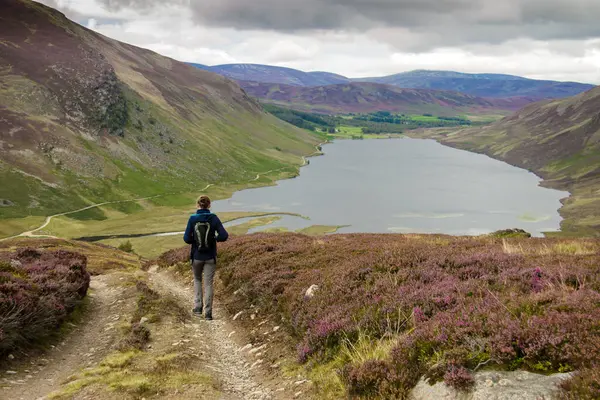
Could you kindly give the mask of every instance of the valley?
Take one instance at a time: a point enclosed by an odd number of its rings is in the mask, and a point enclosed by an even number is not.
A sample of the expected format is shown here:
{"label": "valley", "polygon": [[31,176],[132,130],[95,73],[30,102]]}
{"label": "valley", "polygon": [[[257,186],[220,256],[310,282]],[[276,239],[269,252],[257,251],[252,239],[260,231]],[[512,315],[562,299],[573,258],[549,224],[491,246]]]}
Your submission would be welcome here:
{"label": "valley", "polygon": [[[320,0],[307,7],[281,1],[266,11],[263,2],[253,3],[251,11],[234,2],[119,2],[96,0],[81,2],[6,0],[0,4],[0,399],[96,399],[355,400],[506,399],[596,400],[600,398],[600,256],[600,88],[586,83],[550,80],[574,75],[563,54],[539,70],[507,55],[511,51],[529,61],[524,41],[486,44],[485,29],[469,49],[469,65],[440,62],[454,50],[443,49],[430,67],[388,75],[381,73],[430,53],[425,39],[415,45],[381,42],[395,31],[390,21],[373,24],[378,11],[391,16],[395,5],[370,4],[349,30],[334,25],[360,3],[336,4],[335,19],[319,12]],[[189,246],[183,242],[183,232],[200,194],[207,195],[230,236],[217,246],[214,318],[197,313]],[[333,69],[347,60],[334,58],[336,46],[361,48],[353,78],[324,70],[310,72],[282,66],[316,66],[315,53]],[[544,79],[498,73],[447,72],[454,64],[476,69],[482,47],[487,60],[508,60],[493,67]],[[412,4],[404,4],[399,21],[406,15],[418,25]],[[273,65],[239,63],[244,59],[273,60]],[[584,68],[589,49],[573,63]],[[453,41],[463,36],[440,25]],[[445,22],[456,14],[438,9]],[[401,37],[415,35],[408,26]]]}

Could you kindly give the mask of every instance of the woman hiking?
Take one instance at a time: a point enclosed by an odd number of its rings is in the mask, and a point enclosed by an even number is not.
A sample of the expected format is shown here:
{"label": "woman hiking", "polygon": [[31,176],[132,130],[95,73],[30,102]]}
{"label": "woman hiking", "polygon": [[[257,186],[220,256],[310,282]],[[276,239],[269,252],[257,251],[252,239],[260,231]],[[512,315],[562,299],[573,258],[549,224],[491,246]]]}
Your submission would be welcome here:
{"label": "woman hiking", "polygon": [[[193,314],[201,317],[204,310],[204,318],[209,321],[213,319],[212,313],[213,293],[213,281],[216,268],[217,254],[217,242],[225,242],[228,238],[228,234],[217,215],[210,212],[211,201],[208,196],[200,196],[197,202],[198,209],[196,213],[190,216],[184,236],[184,242],[191,245],[191,251],[190,255],[194,279],[194,286],[195,294]],[[203,281],[204,283],[204,296],[203,293]]]}

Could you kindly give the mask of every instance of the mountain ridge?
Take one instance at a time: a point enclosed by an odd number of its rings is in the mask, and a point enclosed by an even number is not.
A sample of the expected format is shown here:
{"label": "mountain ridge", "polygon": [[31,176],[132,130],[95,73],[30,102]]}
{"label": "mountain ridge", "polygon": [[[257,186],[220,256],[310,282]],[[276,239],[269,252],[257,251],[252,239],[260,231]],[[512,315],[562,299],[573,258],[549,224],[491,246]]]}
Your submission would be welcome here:
{"label": "mountain ridge", "polygon": [[495,114],[500,113],[505,115],[510,111],[514,111],[531,102],[528,98],[496,99],[487,99],[464,94],[458,92],[421,89],[406,89],[384,84],[365,82],[357,82],[311,87],[302,87],[290,85],[262,83],[258,82],[238,81],[240,85],[249,95],[262,101],[288,107],[300,111],[307,111],[327,114],[334,113],[367,113],[377,111],[387,111],[417,114],[428,113],[443,116],[454,116],[460,113]]}
{"label": "mountain ridge", "polygon": [[291,68],[257,64],[229,64],[210,66],[200,64],[200,68],[215,72],[236,80],[283,84],[308,87],[355,82],[366,82],[388,84],[404,88],[444,90],[457,91],[463,93],[481,97],[505,98],[512,97],[527,97],[535,101],[544,99],[569,97],[591,89],[594,85],[576,82],[566,82],[546,80],[537,80],[509,74],[480,73],[476,74],[451,71],[421,70],[408,71],[382,77],[350,78],[337,74],[322,71],[306,72]]}

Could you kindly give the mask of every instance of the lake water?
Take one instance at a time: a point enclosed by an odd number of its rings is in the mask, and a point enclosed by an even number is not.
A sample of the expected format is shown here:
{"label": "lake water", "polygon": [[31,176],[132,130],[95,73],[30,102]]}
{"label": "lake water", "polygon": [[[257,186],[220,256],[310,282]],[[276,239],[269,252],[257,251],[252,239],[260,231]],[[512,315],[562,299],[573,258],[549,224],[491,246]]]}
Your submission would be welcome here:
{"label": "lake water", "polygon": [[214,202],[212,211],[255,211],[299,213],[311,220],[287,216],[273,224],[256,230],[274,227],[284,227],[294,230],[313,225],[349,225],[338,232],[439,233],[458,235],[477,235],[508,228],[522,228],[539,237],[544,231],[558,231],[561,218],[558,213],[561,198],[567,197],[569,193],[540,187],[540,178],[529,172],[485,156],[444,146],[432,140],[407,139],[340,141],[324,146],[325,156],[311,158],[308,166],[302,168],[299,177],[278,182],[277,186],[246,190],[235,193],[230,199]]}

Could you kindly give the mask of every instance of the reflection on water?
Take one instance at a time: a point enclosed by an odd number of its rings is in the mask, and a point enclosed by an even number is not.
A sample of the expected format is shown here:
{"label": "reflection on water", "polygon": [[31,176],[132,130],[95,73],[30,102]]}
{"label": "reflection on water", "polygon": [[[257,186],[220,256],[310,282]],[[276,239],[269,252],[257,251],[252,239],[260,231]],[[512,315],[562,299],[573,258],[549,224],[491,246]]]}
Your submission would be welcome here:
{"label": "reflection on water", "polygon": [[291,212],[307,216],[310,220],[287,216],[272,224],[252,231],[276,228],[301,229],[311,225],[350,225],[339,232],[393,232],[438,233],[475,235],[508,228],[522,228],[538,236],[545,231],[558,230],[561,219],[557,211],[561,205],[559,199],[566,197],[568,193],[540,187],[538,177],[531,173],[485,156],[447,147],[430,140],[393,139],[389,140],[341,141],[324,147],[325,156],[313,158],[308,166],[302,168],[300,176],[294,179],[280,181],[277,186],[251,189],[235,193],[231,199],[214,202],[213,211]]}

